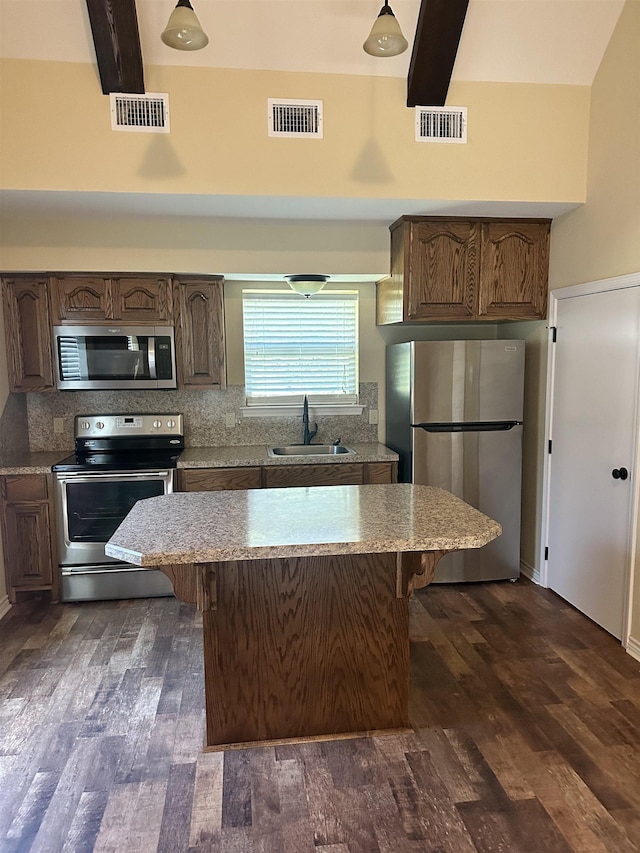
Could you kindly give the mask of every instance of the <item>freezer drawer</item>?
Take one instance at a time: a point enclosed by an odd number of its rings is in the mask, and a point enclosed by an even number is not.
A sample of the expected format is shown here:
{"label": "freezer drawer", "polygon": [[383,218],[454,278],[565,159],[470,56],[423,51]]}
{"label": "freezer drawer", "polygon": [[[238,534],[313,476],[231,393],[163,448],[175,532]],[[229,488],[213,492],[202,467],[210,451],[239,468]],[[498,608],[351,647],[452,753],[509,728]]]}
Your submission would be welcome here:
{"label": "freezer drawer", "polygon": [[518,425],[507,430],[485,431],[428,432],[421,428],[413,428],[412,478],[414,483],[437,486],[451,492],[490,517],[499,521],[503,528],[502,536],[479,549],[471,549],[447,555],[439,562],[434,582],[478,581],[519,577],[520,547],[521,460],[522,426]]}

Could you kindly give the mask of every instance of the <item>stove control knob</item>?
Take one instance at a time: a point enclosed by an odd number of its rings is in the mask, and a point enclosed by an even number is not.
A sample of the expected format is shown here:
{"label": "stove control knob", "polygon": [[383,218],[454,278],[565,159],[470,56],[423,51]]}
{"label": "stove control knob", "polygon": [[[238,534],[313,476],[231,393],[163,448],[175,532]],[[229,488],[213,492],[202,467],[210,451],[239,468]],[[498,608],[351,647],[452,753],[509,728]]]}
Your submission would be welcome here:
{"label": "stove control knob", "polygon": [[161,428],[162,424],[163,423],[159,420],[157,419],[153,421],[153,427],[157,429]]}
{"label": "stove control knob", "polygon": [[90,429],[91,425],[89,421],[82,421],[80,425],[81,429],[87,430]]}
{"label": "stove control knob", "polygon": [[105,425],[103,422],[99,421],[95,423],[95,425],[97,429],[103,429]]}
{"label": "stove control knob", "polygon": [[167,426],[170,430],[171,429],[175,428],[176,424],[175,420],[171,419],[170,418],[167,422]]}

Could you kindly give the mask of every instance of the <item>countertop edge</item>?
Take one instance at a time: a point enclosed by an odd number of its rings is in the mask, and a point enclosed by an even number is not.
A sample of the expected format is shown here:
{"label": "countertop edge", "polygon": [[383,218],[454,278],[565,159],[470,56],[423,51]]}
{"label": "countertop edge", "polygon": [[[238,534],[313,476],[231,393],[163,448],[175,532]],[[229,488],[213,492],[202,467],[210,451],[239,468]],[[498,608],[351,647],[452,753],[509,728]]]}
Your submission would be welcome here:
{"label": "countertop edge", "polygon": [[169,565],[374,553],[446,551],[480,547],[502,533],[500,524],[444,490],[434,487],[406,484],[371,485],[181,493],[139,501],[105,547],[108,555],[145,568]]}
{"label": "countertop edge", "polygon": [[393,553],[461,550],[481,547],[500,535],[502,528],[496,522],[494,527],[487,528],[486,534],[431,537],[423,539],[374,542],[368,542],[363,550],[363,542],[348,542],[326,543],[311,545],[281,545],[234,549],[216,548],[181,550],[169,553],[165,552],[148,553],[143,556],[138,552],[108,543],[105,547],[105,554],[143,568],[152,569],[159,566],[204,563],[325,556],[335,556],[366,553]]}

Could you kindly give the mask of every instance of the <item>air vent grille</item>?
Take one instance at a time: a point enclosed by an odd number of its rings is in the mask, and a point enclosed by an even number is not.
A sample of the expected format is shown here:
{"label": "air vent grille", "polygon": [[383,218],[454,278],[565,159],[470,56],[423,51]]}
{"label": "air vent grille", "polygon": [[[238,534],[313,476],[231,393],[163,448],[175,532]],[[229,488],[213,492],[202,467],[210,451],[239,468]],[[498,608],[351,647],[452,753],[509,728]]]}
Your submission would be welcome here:
{"label": "air vent grille", "polygon": [[116,93],[110,93],[111,121],[112,130],[125,131],[152,132],[166,133],[170,132],[168,94],[162,93],[148,93],[143,95]]}
{"label": "air vent grille", "polygon": [[416,133],[416,141],[423,141],[445,143],[467,143],[467,107],[416,107],[415,115]]}
{"label": "air vent grille", "polygon": [[274,137],[323,138],[323,132],[322,101],[285,99],[268,99],[268,135]]}

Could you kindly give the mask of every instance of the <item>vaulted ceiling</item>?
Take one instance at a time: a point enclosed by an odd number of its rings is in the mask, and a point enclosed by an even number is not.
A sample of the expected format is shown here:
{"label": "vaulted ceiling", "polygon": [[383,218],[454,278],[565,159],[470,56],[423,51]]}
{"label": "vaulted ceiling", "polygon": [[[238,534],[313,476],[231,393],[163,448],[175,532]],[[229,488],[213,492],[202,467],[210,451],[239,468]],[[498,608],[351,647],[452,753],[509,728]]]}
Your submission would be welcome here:
{"label": "vaulted ceiling", "polygon": [[[383,0],[192,0],[194,8],[210,40],[208,47],[196,52],[178,52],[161,43],[160,36],[176,0],[135,0],[144,65],[179,65],[407,77],[412,50],[398,57],[377,58],[366,55],[361,46],[381,6]],[[625,0],[470,0],[453,71],[453,80],[591,85]],[[0,0],[0,56],[78,62],[96,62],[86,0]],[[421,0],[393,0],[391,5],[409,43],[413,43]]]}

